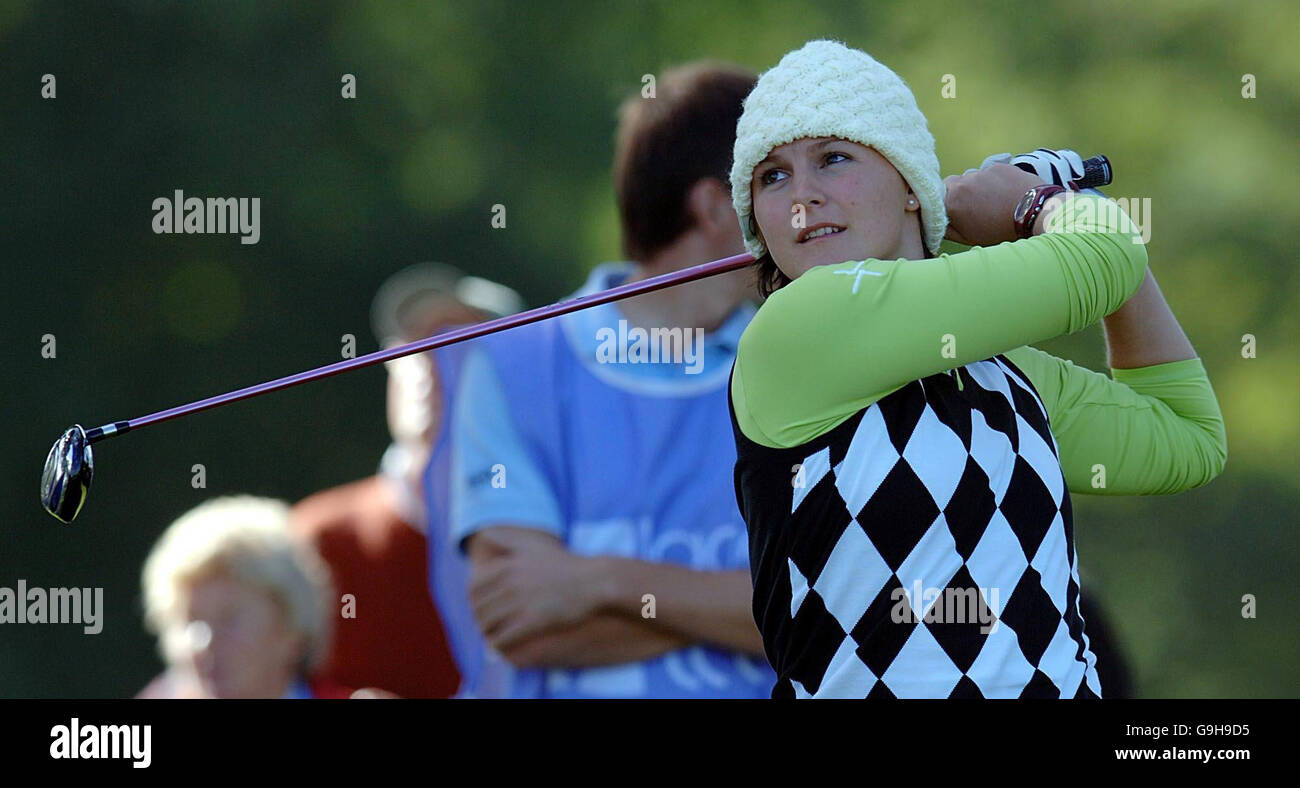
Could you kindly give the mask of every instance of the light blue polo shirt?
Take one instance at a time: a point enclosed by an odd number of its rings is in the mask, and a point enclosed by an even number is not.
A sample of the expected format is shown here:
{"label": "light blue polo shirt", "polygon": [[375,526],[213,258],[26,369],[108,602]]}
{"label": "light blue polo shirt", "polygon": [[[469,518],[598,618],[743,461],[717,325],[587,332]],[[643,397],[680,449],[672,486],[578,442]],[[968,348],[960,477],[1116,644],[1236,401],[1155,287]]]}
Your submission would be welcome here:
{"label": "light blue polo shirt", "polygon": [[[734,501],[735,446],[727,406],[727,383],[739,340],[756,307],[747,301],[711,333],[683,326],[680,332],[637,332],[615,302],[477,340],[467,351],[450,413],[450,535],[457,543],[481,528],[504,524],[533,527],[555,535],[575,554],[620,556],[682,565],[699,570],[748,570],[748,533]],[[584,669],[510,671],[502,676],[503,660],[485,647],[484,668],[466,682],[497,688],[514,697],[767,697],[776,678],[764,659],[697,644],[641,662]],[[631,265],[613,263],[597,266],[577,296],[617,286],[627,279]],[[466,685],[464,694],[486,694]]]}

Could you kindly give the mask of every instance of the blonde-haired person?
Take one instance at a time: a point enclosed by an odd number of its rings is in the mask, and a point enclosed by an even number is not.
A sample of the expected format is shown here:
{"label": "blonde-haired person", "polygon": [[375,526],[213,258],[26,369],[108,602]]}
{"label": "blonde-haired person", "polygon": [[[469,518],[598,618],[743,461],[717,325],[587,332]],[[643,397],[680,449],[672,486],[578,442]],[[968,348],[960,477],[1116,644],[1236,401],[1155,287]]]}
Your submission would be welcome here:
{"label": "blonde-haired person", "polygon": [[211,499],[181,516],[160,537],[147,559],[142,576],[146,624],[159,638],[160,650],[169,670],[141,693],[141,697],[264,698],[311,698],[321,694],[340,696],[336,688],[314,689],[307,681],[327,651],[331,635],[331,590],[328,572],[318,556],[292,535],[288,528],[289,506],[282,501],[246,495]]}
{"label": "blonde-haired person", "polygon": [[[869,56],[836,42],[817,40],[788,55],[759,79],[739,122],[731,177],[734,206],[768,298],[742,336],[729,390],[738,455],[736,493],[749,530],[754,616],[777,676],[774,697],[1095,697],[1103,695],[1082,614],[1070,494],[1171,494],[1210,482],[1227,461],[1224,424],[1204,367],[1156,287],[1134,225],[1111,202],[1093,194],[1053,200],[1015,226],[1014,209],[1042,180],[1007,164],[941,180],[932,135],[904,80]],[[1034,349],[1027,344],[1080,330],[1103,318],[1113,379]],[[937,253],[945,236],[975,248],[952,255]]]}

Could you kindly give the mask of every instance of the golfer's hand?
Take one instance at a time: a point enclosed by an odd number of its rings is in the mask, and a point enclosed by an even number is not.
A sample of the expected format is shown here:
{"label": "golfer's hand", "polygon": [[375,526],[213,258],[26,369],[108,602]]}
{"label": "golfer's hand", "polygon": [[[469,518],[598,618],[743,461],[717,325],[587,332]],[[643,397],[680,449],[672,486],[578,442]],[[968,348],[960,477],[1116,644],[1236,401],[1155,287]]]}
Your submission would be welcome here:
{"label": "golfer's hand", "polygon": [[549,537],[515,542],[508,546],[492,545],[484,558],[474,561],[469,590],[470,600],[479,625],[489,643],[501,652],[538,633],[575,624],[594,612],[599,605],[596,592],[598,565],[595,559],[575,555]]}
{"label": "golfer's hand", "polygon": [[970,246],[989,246],[1016,239],[1013,216],[1016,204],[1030,188],[1045,183],[1040,177],[1008,164],[993,164],[983,169],[945,178],[946,195],[945,204],[949,220],[946,238]]}

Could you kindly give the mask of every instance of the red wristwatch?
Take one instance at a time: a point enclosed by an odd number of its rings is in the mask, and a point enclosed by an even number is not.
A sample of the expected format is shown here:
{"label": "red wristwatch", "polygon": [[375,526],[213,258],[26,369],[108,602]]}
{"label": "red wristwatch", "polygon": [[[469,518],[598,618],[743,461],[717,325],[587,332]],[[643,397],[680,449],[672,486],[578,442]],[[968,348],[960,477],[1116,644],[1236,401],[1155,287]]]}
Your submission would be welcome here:
{"label": "red wristwatch", "polygon": [[1028,190],[1015,207],[1013,214],[1014,227],[1017,237],[1023,239],[1031,237],[1033,233],[1033,227],[1046,202],[1052,197],[1067,190],[1063,187],[1052,184],[1042,184]]}

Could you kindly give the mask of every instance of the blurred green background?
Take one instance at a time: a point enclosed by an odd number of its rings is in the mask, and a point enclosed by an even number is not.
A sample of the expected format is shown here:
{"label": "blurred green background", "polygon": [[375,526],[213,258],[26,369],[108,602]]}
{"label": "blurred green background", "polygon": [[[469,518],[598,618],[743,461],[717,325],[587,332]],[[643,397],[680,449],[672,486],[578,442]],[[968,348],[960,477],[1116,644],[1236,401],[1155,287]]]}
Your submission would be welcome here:
{"label": "blurred green background", "polygon": [[[214,494],[248,492],[291,499],[372,473],[386,444],[382,369],[372,369],[183,419],[98,447],[96,489],[75,525],[61,525],[40,510],[36,489],[46,451],[63,428],[128,418],[340,359],[341,335],[355,334],[360,354],[377,348],[368,325],[369,298],[385,276],[415,261],[436,259],[511,285],[536,306],[575,290],[592,264],[621,255],[609,174],[617,103],[640,89],[642,76],[698,57],[729,59],[762,71],[811,38],[834,37],[871,53],[906,78],[930,122],[945,175],[978,165],[987,154],[1048,146],[1109,155],[1117,171],[1110,195],[1152,198],[1150,266],[1208,368],[1223,407],[1230,443],[1227,471],[1210,486],[1169,498],[1074,499],[1083,587],[1106,607],[1131,662],[1137,694],[1149,697],[1294,697],[1300,694],[1297,441],[1300,437],[1295,173],[1300,171],[1300,53],[1295,3],[1056,1],[1016,3],[722,1],[633,3],[475,1],[460,3],[0,3],[0,324],[3,328],[3,449],[0,453],[0,586],[104,586],[106,626],[94,637],[71,625],[0,625],[0,697],[108,697],[133,695],[161,666],[140,623],[139,568],[153,540],[175,516]],[[180,188],[190,196],[259,196],[261,243],[243,246],[233,235],[154,235],[151,202]],[[1097,370],[1106,364],[1099,326],[1041,346]],[[507,206],[507,229],[491,229],[491,205]],[[339,96],[344,73],[357,76],[356,100]],[[57,77],[57,99],[41,99],[41,76]],[[207,490],[189,485],[195,462],[206,465]],[[43,334],[57,337],[57,358],[41,358]],[[1241,617],[1244,594],[1257,598],[1257,619]],[[1257,98],[1242,98],[1244,74],[1255,75]],[[1256,336],[1257,358],[1241,357],[1246,333]],[[956,98],[940,97],[945,74],[956,79]]]}

